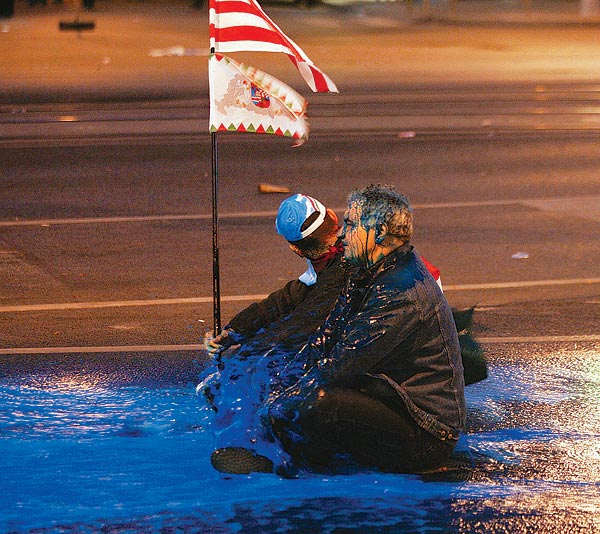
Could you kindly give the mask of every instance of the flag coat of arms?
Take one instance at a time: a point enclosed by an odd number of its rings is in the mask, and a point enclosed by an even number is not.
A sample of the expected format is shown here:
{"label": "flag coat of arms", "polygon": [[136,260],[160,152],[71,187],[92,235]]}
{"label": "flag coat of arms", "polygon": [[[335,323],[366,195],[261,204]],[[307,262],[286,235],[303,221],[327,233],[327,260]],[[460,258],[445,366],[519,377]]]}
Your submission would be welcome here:
{"label": "flag coat of arms", "polygon": [[225,131],[268,133],[290,137],[302,142],[308,140],[309,128],[306,118],[306,102],[304,98],[287,85],[259,69],[240,63],[220,54],[213,54],[209,60],[210,110],[210,132]]}

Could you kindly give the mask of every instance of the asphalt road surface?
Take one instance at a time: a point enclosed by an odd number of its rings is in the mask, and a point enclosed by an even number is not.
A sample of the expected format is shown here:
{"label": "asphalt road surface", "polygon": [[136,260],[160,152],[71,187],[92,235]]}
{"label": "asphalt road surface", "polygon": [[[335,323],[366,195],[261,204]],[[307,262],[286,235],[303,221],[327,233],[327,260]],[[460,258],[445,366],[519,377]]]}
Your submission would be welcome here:
{"label": "asphalt road surface", "polygon": [[[422,254],[440,267],[448,299],[454,307],[476,306],[476,333],[485,342],[598,340],[600,313],[600,209],[598,115],[600,94],[593,85],[567,84],[538,86],[522,84],[473,88],[454,84],[402,91],[354,92],[341,97],[323,96],[311,100],[312,138],[302,148],[291,149],[289,140],[270,136],[226,134],[218,136],[222,314],[224,322],[237,310],[303,272],[304,262],[290,253],[274,231],[273,218],[283,194],[260,194],[258,184],[266,183],[312,194],[341,213],[349,190],[371,183],[390,183],[409,195],[415,207],[415,245]],[[206,101],[38,105],[6,110],[2,116],[0,226],[0,350],[5,353],[79,351],[194,350],[212,322],[211,142],[206,131]]]}
{"label": "asphalt road surface", "polygon": [[[328,501],[333,522],[346,517],[349,501],[361,519],[413,522],[454,520],[466,531],[592,532],[597,526],[597,437],[600,301],[599,71],[597,28],[592,25],[515,25],[408,23],[402,18],[366,14],[278,8],[275,17],[343,89],[341,94],[310,96],[311,140],[301,148],[291,150],[289,140],[269,136],[228,134],[218,135],[222,320],[303,272],[305,265],[274,232],[274,214],[285,194],[260,194],[258,184],[266,183],[312,194],[342,213],[347,192],[373,182],[391,183],[409,195],[415,208],[416,249],[440,267],[446,294],[453,307],[475,306],[475,333],[487,352],[490,377],[469,388],[468,446],[500,461],[474,470],[469,483],[430,485],[433,504],[424,507],[410,482],[402,478],[385,487],[376,479],[349,479],[351,500]],[[165,2],[121,3],[99,3],[93,34],[57,34],[57,23],[70,3],[51,3],[2,25],[3,54],[0,105],[0,354],[4,405],[6,499],[11,527],[69,525],[81,516],[87,525],[140,517],[186,525],[218,500],[240,510],[240,493],[208,469],[198,476],[197,466],[210,455],[210,437],[200,430],[194,388],[204,356],[199,339],[212,326],[211,167],[205,57],[149,57],[149,49],[182,45],[196,52],[207,43],[205,12],[165,9]],[[247,495],[261,495],[261,506],[249,516],[253,525],[268,525],[276,509],[292,527],[312,518],[322,527],[322,493],[331,499],[331,483],[309,486],[310,502],[285,504],[286,487],[254,481]],[[287,81],[290,65],[286,58],[256,65]],[[57,502],[70,487],[76,488],[76,501]],[[198,496],[209,486],[213,497],[199,506]],[[88,506],[82,492],[89,481],[94,489]],[[182,484],[181,464],[194,481]],[[104,454],[116,439],[120,454]],[[173,384],[181,384],[182,395],[172,396]],[[177,512],[163,511],[175,498]],[[151,409],[140,418],[139,402]],[[167,434],[170,446],[156,447]],[[398,516],[399,501],[409,509]],[[98,505],[97,493],[110,496]],[[172,448],[173,429],[180,446]]]}

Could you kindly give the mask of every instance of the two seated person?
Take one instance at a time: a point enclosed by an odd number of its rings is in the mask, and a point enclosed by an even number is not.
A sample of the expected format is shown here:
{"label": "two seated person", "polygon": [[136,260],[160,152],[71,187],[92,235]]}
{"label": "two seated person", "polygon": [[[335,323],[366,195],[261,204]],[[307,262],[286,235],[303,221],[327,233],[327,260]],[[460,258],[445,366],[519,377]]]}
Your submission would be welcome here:
{"label": "two seated person", "polygon": [[[341,230],[335,213],[310,196],[296,195],[282,202],[275,225],[292,250],[308,260],[308,271],[262,301],[253,304],[235,316],[218,336],[206,338],[206,346],[213,353],[235,344],[241,344],[237,351],[223,357],[221,370],[208,369],[199,388],[215,407],[217,426],[234,428],[234,433],[218,432],[224,437],[211,457],[214,468],[231,474],[270,470],[288,477],[297,467],[315,470],[332,470],[342,457],[359,466],[390,472],[417,472],[437,467],[451,456],[465,421],[464,385],[486,377],[486,364],[466,325],[460,325],[463,352],[456,327],[464,318],[452,312],[437,280],[440,272],[417,254],[411,243],[413,228],[412,211],[406,198],[389,187],[371,186],[351,193]],[[270,442],[280,454],[268,454]]]}

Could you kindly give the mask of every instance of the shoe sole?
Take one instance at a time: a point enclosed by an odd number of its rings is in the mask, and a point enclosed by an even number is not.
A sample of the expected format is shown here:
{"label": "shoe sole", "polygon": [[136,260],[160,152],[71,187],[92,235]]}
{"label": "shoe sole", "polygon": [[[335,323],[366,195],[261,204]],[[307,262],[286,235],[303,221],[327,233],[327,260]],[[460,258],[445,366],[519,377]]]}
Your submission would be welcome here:
{"label": "shoe sole", "polygon": [[273,462],[267,458],[247,449],[239,447],[226,447],[214,451],[211,456],[211,463],[215,469],[221,472],[233,474],[248,474],[254,472],[273,473]]}

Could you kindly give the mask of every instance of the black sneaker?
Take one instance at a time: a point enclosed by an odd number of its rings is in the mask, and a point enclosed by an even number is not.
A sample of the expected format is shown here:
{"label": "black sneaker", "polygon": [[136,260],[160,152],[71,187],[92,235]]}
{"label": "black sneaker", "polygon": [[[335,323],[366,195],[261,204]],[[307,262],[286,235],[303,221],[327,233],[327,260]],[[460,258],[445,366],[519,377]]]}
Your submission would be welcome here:
{"label": "black sneaker", "polygon": [[253,472],[274,473],[274,466],[271,460],[251,450],[239,447],[226,447],[215,450],[211,456],[211,462],[214,468],[221,472],[233,474],[248,474]]}

